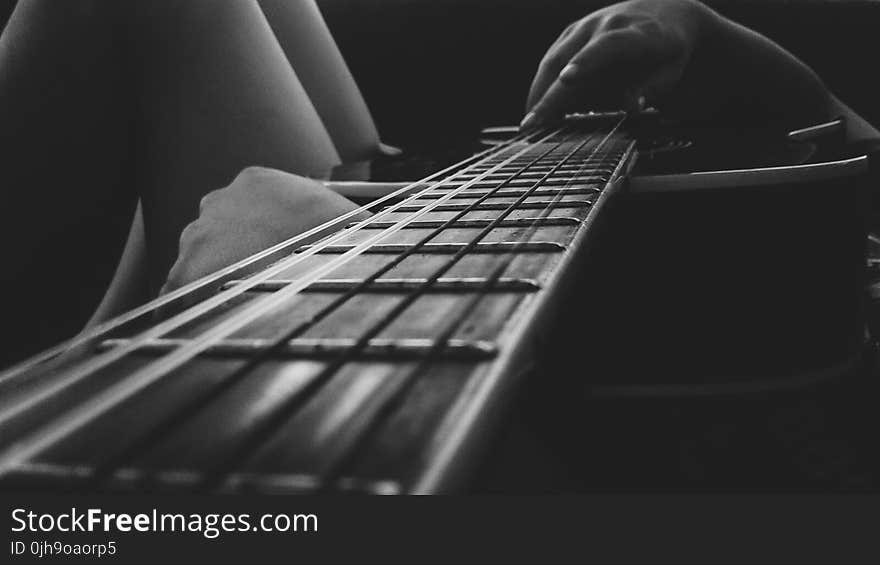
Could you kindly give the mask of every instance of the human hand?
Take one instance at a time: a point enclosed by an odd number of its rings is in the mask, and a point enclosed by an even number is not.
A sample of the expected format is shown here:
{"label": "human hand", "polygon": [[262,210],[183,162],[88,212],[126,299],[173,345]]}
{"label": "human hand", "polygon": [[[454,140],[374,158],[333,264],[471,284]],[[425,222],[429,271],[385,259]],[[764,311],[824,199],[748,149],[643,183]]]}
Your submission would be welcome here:
{"label": "human hand", "polygon": [[[326,188],[318,181],[276,170],[258,167],[250,167],[243,170],[229,186],[210,192],[201,200],[199,217],[181,232],[178,258],[170,271],[162,293],[171,291],[357,208],[354,203]],[[352,221],[362,220],[366,215],[357,215]]]}
{"label": "human hand", "polygon": [[628,109],[642,96],[667,115],[687,121],[773,121],[800,124],[828,119],[830,94],[815,73],[795,57],[765,37],[725,18],[695,0],[631,0],[601,9],[568,26],[550,48],[541,62],[531,87],[527,103],[527,114],[520,127],[530,129],[561,118],[565,113],[601,108]]}

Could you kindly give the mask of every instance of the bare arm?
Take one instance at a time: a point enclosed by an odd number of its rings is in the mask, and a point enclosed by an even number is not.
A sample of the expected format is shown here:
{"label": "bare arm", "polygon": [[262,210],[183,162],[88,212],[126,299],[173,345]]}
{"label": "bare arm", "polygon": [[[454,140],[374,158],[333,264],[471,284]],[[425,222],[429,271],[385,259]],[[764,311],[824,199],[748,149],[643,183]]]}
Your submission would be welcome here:
{"label": "bare arm", "polygon": [[260,6],[289,62],[301,81],[330,136],[343,162],[348,162],[369,159],[378,155],[380,148],[379,135],[368,108],[314,0],[259,0]]}
{"label": "bare arm", "polygon": [[630,0],[595,12],[572,24],[549,49],[538,70],[530,91],[523,127],[532,127],[559,117],[566,112],[606,105],[618,108],[632,98],[643,96],[666,113],[683,120],[767,123],[774,122],[793,127],[801,127],[843,115],[848,118],[848,134],[853,140],[878,137],[877,131],[834,97],[814,71],[783,48],[767,38],[722,16],[695,0]]}

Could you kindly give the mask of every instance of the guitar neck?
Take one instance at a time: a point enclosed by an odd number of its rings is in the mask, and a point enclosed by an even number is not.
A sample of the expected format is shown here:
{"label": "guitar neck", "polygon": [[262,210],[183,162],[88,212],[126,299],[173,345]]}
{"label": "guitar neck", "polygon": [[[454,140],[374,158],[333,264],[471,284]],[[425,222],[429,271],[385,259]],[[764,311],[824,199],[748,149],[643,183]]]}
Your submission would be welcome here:
{"label": "guitar neck", "polygon": [[535,335],[554,313],[605,202],[614,195],[632,159],[633,144],[616,118],[571,123],[556,131],[524,135],[400,192],[372,217],[308,245],[290,246],[261,257],[268,266],[247,279],[234,269],[212,279],[215,295],[183,311],[152,306],[94,333],[81,357],[48,368],[33,362],[0,378],[0,488],[135,491],[143,489],[291,493],[350,491],[378,494],[442,492],[455,487],[468,460],[487,439],[493,419],[532,362]]}

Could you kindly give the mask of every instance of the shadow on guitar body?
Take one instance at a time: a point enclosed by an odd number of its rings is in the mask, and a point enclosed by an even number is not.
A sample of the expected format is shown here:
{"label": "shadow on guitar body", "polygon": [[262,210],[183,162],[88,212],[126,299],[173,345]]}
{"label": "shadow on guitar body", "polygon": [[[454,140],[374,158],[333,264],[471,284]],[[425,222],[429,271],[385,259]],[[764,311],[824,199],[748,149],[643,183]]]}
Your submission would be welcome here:
{"label": "shadow on guitar body", "polygon": [[604,212],[602,232],[555,326],[539,349],[544,354],[498,442],[493,456],[473,487],[478,492],[749,492],[876,490],[880,470],[869,430],[877,428],[876,410],[867,404],[878,388],[865,368],[864,276],[866,195],[862,177],[667,193],[630,193]]}

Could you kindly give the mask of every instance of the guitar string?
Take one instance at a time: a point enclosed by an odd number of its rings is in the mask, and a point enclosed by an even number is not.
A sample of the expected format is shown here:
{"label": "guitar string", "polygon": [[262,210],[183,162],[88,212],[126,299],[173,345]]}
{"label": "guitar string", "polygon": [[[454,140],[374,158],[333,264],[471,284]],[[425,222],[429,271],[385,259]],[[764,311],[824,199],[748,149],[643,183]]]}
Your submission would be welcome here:
{"label": "guitar string", "polygon": [[[7,368],[0,372],[0,386],[70,350],[87,345],[115,330],[119,330],[148,314],[173,305],[194,294],[231,278],[244,269],[279,258],[310,239],[339,226],[360,214],[377,208],[396,199],[404,197],[418,186],[425,185],[445,175],[453,173],[446,181],[472,170],[492,157],[529,138],[547,130],[540,130],[532,134],[520,134],[500,146],[492,147],[417,181],[356,209],[270,247],[180,288],[165,294],[97,326],[88,332],[74,337]],[[377,216],[368,217],[370,223],[378,220]],[[413,199],[419,196],[414,194],[407,198]]]}
{"label": "guitar string", "polygon": [[[499,188],[505,184],[507,183],[503,183],[497,187],[495,188]],[[479,201],[481,202],[485,200],[485,198],[481,198]],[[567,186],[571,184],[571,181],[570,181],[565,185]],[[563,187],[559,190],[565,190],[566,187]],[[583,169],[583,166],[580,168]],[[452,222],[448,222],[448,224]],[[451,220],[454,221],[454,220],[455,219]]]}
{"label": "guitar string", "polygon": [[[531,222],[523,236],[517,240],[516,245],[501,258],[476,293],[464,304],[458,308],[455,316],[447,323],[446,327],[430,349],[421,358],[419,363],[391,393],[389,398],[384,398],[380,407],[367,424],[355,430],[356,436],[347,442],[348,448],[317,478],[318,488],[322,490],[330,490],[336,487],[346,470],[369,445],[369,438],[378,432],[416,384],[419,378],[444,351],[452,338],[462,325],[473,315],[480,303],[493,289],[503,275],[517,258],[520,251],[534,236],[539,230],[541,220],[552,214],[554,208],[568,193],[568,189],[589,165],[588,161],[600,155],[603,145],[613,138],[626,119],[625,114],[595,147],[589,158],[585,159],[575,174],[555,192],[552,199]],[[613,144],[601,159],[606,160],[614,153]],[[603,189],[614,180],[610,177]],[[622,162],[625,157],[621,157],[617,162]]]}
{"label": "guitar string", "polygon": [[[326,264],[311,271],[304,277],[254,304],[244,311],[231,317],[158,360],[130,374],[80,405],[70,409],[0,452],[0,474],[10,469],[68,435],[185,363],[196,355],[274,308],[385,237],[391,235],[500,168],[529,151],[532,147],[527,145],[500,164],[464,183],[441,198],[361,243]],[[180,318],[191,320],[186,314],[198,309],[199,305],[139,335],[126,345],[118,347],[99,357],[104,363],[86,363],[86,368],[70,373],[62,385],[49,388],[53,393],[61,390],[140,347],[150,340],[180,326]],[[0,414],[0,425],[17,415],[24,413],[50,395],[45,392],[20,401]],[[236,295],[269,278],[284,269],[270,268],[229,291],[239,290]],[[404,202],[411,201],[432,190],[432,186]],[[552,138],[559,130],[540,137],[540,141]],[[307,250],[300,255],[317,253],[318,247]],[[390,207],[390,211],[399,208],[399,204]]]}
{"label": "guitar string", "polygon": [[[591,137],[584,140],[549,172],[506,209],[464,247],[447,260],[446,264],[437,270],[423,283],[409,293],[378,321],[359,336],[358,341],[310,380],[307,392],[298,391],[275,409],[271,415],[250,433],[251,441],[243,441],[240,448],[225,454],[220,463],[216,464],[211,468],[203,471],[196,487],[200,491],[213,489],[224,479],[235,465],[252,454],[273,437],[287,420],[295,416],[299,407],[311,397],[311,393],[319,389],[346,364],[365,348],[370,341],[385,329],[418,299],[432,285],[470,251],[509,214],[517,209],[537,188],[582,147],[590,141]],[[283,343],[287,341],[287,336],[283,336],[278,342]]]}
{"label": "guitar string", "polygon": [[[443,442],[435,445],[433,451],[423,454],[424,461],[430,458],[432,465],[423,467],[416,475],[410,475],[411,482],[408,487],[413,493],[434,491],[441,480],[442,474],[447,471],[459,448],[466,439],[467,430],[473,428],[482,411],[479,399],[486,399],[494,386],[491,380],[483,379],[465,392],[468,398],[460,394],[447,409],[442,419],[434,429],[434,437],[443,437]],[[634,140],[629,135],[621,154],[615,158],[616,164],[604,184],[602,193],[596,203],[601,205],[602,201],[610,198],[614,195],[606,192],[612,188],[613,183],[618,181],[632,163],[632,157],[636,152]],[[592,207],[582,222],[581,230],[568,241],[573,242],[579,237],[586,235],[584,224],[595,218],[597,207]],[[608,139],[619,129],[630,114],[626,113],[609,134]],[[502,276],[504,269],[499,269],[495,276],[496,281]],[[545,211],[548,215],[552,206],[548,206]],[[561,198],[565,194],[559,193],[556,197]]]}
{"label": "guitar string", "polygon": [[[402,198],[419,186],[455,171],[454,176],[470,171],[491,157],[526,139],[530,136],[521,134],[505,142],[503,146],[491,147],[472,156],[349,212],[243,259],[206,276],[156,298],[97,326],[88,332],[74,337],[0,371],[0,386],[70,350],[87,345],[115,330],[119,330],[148,314],[173,305],[194,294],[231,278],[244,269],[277,259],[314,237],[318,237],[328,230],[332,230],[362,213],[379,207],[398,198]],[[368,219],[374,221],[376,216]]]}
{"label": "guitar string", "polygon": [[[315,246],[278,263],[235,286],[195,305],[191,308],[131,338],[128,342],[72,368],[67,372],[60,372],[55,380],[44,384],[41,390],[31,391],[25,398],[15,398],[12,394],[0,398],[0,426],[17,416],[30,410],[35,406],[124,357],[149,341],[173,331],[212,311],[256,285],[318,253],[322,248],[339,241],[354,231],[368,225],[378,217],[382,217],[417,199],[423,194],[432,190],[430,186],[416,194],[361,222],[351,229],[342,232]],[[333,260],[334,267],[342,265],[372,243],[398,231],[422,215],[480,181],[493,171],[503,166],[506,161],[487,172],[463,184],[458,190],[412,214],[376,235],[358,248]],[[307,276],[315,280],[325,273],[314,275],[314,270],[299,281],[301,288],[311,283]],[[271,296],[262,299],[266,309],[272,307],[268,303]],[[515,153],[509,160],[515,159],[524,149]],[[255,301],[254,307],[260,306],[260,301]],[[553,136],[552,132],[541,139]],[[516,148],[515,144],[504,149]]]}
{"label": "guitar string", "polygon": [[[301,336],[352,298],[356,296],[379,278],[416,253],[426,244],[494,194],[529,169],[531,163],[521,167],[486,194],[456,214],[380,268],[312,315],[305,321],[286,331],[269,346],[262,351],[252,356],[242,365],[223,377],[208,390],[180,406],[162,422],[143,436],[127,445],[124,450],[105,461],[94,471],[92,482],[99,483],[111,472],[134,454],[144,450],[150,445],[167,435],[168,430],[172,430],[234,385],[242,378],[258,366],[265,358],[270,357],[291,340]],[[531,160],[533,164],[554,151],[554,146]]]}

